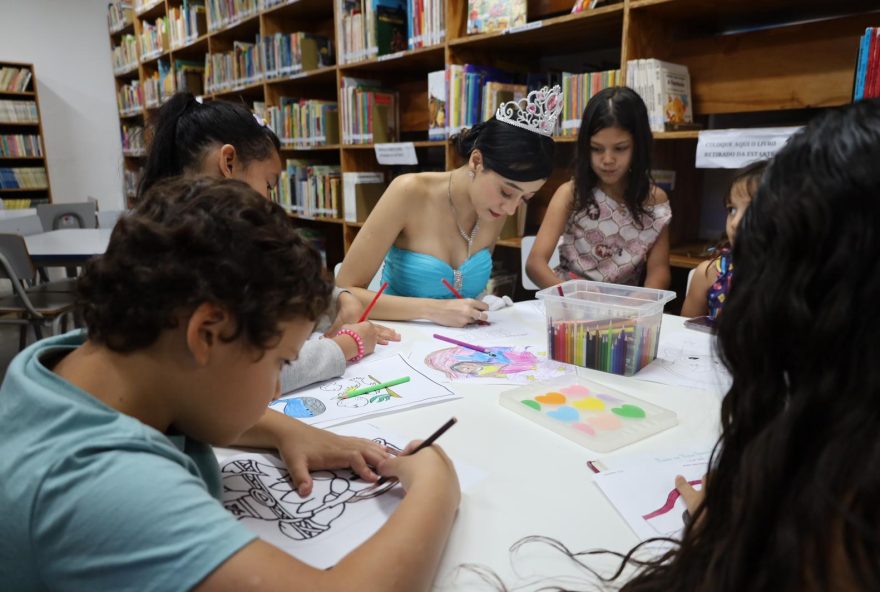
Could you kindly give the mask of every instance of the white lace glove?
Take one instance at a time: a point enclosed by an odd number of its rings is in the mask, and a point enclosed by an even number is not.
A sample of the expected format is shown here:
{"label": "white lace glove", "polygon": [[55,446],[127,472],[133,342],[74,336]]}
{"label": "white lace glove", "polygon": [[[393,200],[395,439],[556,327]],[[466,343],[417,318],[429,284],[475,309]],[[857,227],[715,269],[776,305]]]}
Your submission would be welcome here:
{"label": "white lace glove", "polygon": [[491,294],[487,294],[480,299],[489,306],[489,311],[496,311],[513,305],[513,302],[509,296],[499,297]]}

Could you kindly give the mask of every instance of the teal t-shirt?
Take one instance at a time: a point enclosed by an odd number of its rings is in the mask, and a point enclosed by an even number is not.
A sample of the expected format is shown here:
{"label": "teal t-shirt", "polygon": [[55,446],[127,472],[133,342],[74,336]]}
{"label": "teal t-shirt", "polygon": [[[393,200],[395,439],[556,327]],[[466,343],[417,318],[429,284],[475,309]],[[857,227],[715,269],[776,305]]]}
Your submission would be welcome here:
{"label": "teal t-shirt", "polygon": [[10,365],[0,393],[0,588],[11,590],[189,590],[254,538],[220,503],[221,484],[218,465],[209,446],[181,437],[171,438],[129,416],[116,411],[53,373],[42,363],[82,344],[85,335],[77,332],[40,341],[19,354]]}

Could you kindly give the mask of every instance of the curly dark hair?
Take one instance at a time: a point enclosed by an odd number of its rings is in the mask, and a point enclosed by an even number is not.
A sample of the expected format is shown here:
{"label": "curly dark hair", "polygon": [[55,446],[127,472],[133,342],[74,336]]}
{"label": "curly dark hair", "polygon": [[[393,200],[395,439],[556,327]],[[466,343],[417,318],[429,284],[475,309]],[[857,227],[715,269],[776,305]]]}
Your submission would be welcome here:
{"label": "curly dark hair", "polygon": [[106,254],[90,261],[76,287],[89,337],[115,351],[130,352],[152,345],[163,330],[177,327],[180,316],[208,301],[225,307],[236,318],[237,328],[230,340],[243,336],[249,344],[264,350],[280,337],[279,322],[295,318],[316,319],[328,307],[332,286],[324,276],[319,254],[304,242],[281,207],[264,198],[243,182],[223,179],[171,179],[156,184],[132,213],[121,218],[114,228]]}

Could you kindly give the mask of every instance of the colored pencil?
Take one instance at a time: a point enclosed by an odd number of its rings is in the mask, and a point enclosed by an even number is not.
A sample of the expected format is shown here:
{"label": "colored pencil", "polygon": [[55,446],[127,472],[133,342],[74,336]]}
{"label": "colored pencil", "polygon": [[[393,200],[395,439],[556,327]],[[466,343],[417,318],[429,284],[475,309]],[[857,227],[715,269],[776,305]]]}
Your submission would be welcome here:
{"label": "colored pencil", "polygon": [[365,309],[358,322],[361,323],[367,320],[369,313],[376,303],[378,299],[383,292],[386,288],[388,284],[387,280],[382,285],[367,308]]}
{"label": "colored pencil", "polygon": [[489,349],[482,346],[472,344],[465,342],[449,337],[438,334],[433,334],[433,337],[440,340],[457,345],[496,357]]}
{"label": "colored pencil", "polygon": [[361,388],[348,391],[339,395],[339,398],[345,399],[373,392],[393,386],[408,382],[412,379],[408,375],[400,378],[385,382],[366,386]]}
{"label": "colored pencil", "polygon": [[[442,282],[449,291],[458,299],[464,299],[462,295],[456,290],[452,284],[450,284],[446,278],[441,278]],[[476,323],[480,325],[486,325],[491,324],[487,321],[483,320],[477,320]]]}
{"label": "colored pencil", "polygon": [[[433,444],[437,439],[457,422],[457,417],[452,417],[411,452],[410,455],[415,454],[425,448]],[[382,477],[377,481],[375,485],[381,485],[388,481],[389,477]]]}

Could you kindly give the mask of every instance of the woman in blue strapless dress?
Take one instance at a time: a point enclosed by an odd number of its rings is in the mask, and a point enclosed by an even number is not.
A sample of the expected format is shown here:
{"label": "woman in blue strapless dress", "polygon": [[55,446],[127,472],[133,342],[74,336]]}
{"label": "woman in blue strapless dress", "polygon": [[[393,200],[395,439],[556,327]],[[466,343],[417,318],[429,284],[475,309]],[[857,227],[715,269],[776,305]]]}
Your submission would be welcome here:
{"label": "woman in blue strapless dress", "polygon": [[[561,104],[561,92],[557,88],[531,92],[527,99],[502,105],[492,119],[464,131],[453,138],[456,149],[467,164],[448,172],[426,172],[401,175],[393,180],[357,235],[347,254],[337,277],[337,284],[348,288],[366,304],[375,294],[366,288],[384,261],[382,279],[389,284],[369,316],[374,319],[397,320],[426,319],[445,326],[463,326],[486,318],[487,305],[476,299],[484,290],[492,270],[492,251],[507,217],[514,214],[520,203],[528,201],[543,185],[553,170],[554,144],[551,137]],[[463,298],[457,299],[443,280],[452,286]]]}

